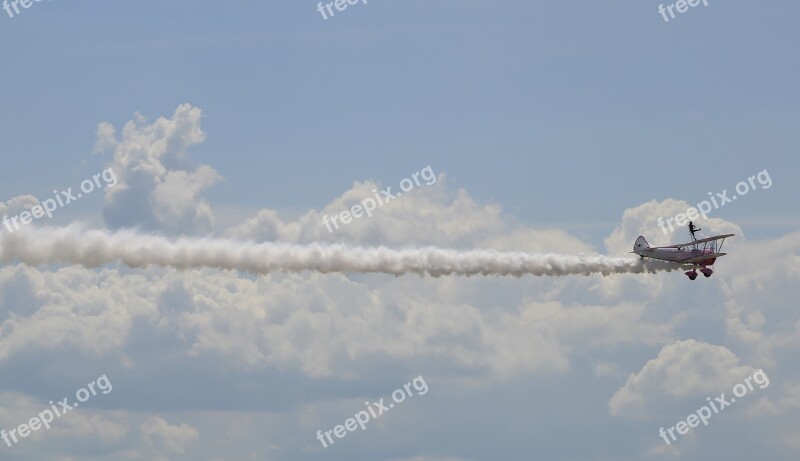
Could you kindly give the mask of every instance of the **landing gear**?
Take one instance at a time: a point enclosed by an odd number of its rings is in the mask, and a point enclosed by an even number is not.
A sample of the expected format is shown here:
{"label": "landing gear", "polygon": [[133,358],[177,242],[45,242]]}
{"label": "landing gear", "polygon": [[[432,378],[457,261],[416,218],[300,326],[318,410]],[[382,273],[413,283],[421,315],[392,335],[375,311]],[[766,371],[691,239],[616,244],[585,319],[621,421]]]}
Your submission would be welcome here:
{"label": "landing gear", "polygon": [[[689,271],[684,272],[690,280],[694,280],[696,279],[698,275],[697,270],[693,269]],[[703,267],[699,270],[706,278],[710,277],[713,273],[713,270],[707,267]]]}

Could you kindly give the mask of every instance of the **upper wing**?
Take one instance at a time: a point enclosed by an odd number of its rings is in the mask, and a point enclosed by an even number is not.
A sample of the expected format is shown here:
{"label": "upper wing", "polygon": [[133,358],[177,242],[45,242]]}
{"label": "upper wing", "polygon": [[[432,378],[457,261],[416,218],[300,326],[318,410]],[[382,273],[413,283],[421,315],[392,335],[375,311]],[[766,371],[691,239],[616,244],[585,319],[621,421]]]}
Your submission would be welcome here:
{"label": "upper wing", "polygon": [[724,234],[720,235],[701,239],[691,242],[682,244],[670,245],[671,246],[656,247],[658,248],[681,248],[698,244],[700,244],[712,241],[719,240],[730,237],[736,234]]}

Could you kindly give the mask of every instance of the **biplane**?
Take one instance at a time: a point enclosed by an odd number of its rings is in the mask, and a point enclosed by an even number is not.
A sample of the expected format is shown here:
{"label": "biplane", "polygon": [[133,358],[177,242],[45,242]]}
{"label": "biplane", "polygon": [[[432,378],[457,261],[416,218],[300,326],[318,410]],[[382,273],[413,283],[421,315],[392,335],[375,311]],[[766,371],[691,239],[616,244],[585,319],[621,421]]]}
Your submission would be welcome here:
{"label": "biplane", "polygon": [[688,243],[657,247],[650,245],[643,236],[639,236],[635,242],[633,252],[643,259],[646,257],[675,263],[685,268],[690,268],[685,273],[691,280],[695,280],[698,274],[697,269],[706,277],[710,277],[714,272],[709,266],[713,265],[718,257],[726,255],[720,251],[725,239],[733,236],[736,234],[727,234],[699,239],[695,239],[692,233],[693,241]]}

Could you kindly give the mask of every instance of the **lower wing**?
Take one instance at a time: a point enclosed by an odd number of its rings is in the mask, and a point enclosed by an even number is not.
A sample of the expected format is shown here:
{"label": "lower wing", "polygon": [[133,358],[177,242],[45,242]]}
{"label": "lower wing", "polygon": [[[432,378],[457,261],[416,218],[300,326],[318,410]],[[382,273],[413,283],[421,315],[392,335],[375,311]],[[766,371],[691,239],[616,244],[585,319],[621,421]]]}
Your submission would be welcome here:
{"label": "lower wing", "polygon": [[700,256],[680,261],[682,263],[701,263],[710,259],[715,259],[715,258],[727,255],[727,253],[715,253],[713,254],[707,254]]}

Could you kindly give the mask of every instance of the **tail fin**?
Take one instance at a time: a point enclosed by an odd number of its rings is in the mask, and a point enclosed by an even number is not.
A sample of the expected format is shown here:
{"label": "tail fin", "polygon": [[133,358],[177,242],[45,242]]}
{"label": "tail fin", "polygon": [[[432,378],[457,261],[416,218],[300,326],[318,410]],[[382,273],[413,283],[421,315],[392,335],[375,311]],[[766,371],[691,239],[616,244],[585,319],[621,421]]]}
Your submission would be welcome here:
{"label": "tail fin", "polygon": [[639,255],[641,251],[646,249],[653,248],[653,246],[649,244],[643,236],[639,236],[635,242],[633,250],[635,250],[633,252]]}

